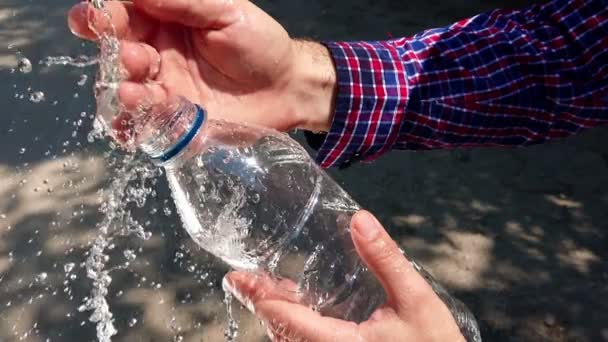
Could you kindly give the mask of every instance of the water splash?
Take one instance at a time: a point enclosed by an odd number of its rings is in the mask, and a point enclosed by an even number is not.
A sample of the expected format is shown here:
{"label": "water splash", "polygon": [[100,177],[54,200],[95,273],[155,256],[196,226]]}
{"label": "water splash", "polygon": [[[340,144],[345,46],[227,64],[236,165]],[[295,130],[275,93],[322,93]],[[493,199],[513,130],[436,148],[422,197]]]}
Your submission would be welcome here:
{"label": "water splash", "polygon": [[[113,323],[113,317],[107,300],[108,288],[112,280],[109,270],[105,270],[109,257],[105,250],[110,246],[113,234],[122,231],[125,227],[129,229],[129,225],[134,223],[121,200],[129,184],[132,174],[136,171],[130,166],[133,156],[127,156],[122,160],[118,160],[122,164],[118,167],[119,177],[115,177],[109,189],[106,199],[100,209],[105,218],[98,226],[99,233],[86,261],[87,276],[93,281],[93,288],[91,292],[91,298],[87,299],[81,309],[92,311],[89,321],[96,322],[97,337],[100,342],[110,342],[117,331]],[[100,67],[100,74],[99,84],[106,84],[109,77],[113,82],[119,75],[111,75],[118,66],[111,66],[117,62],[118,54],[118,42],[116,38],[103,35],[98,35],[101,37],[100,54],[98,58],[75,61],[71,58],[61,57],[57,59],[47,59],[46,62],[59,63],[66,63],[64,65],[85,66],[89,63],[98,63]],[[98,99],[98,114],[95,121],[97,133],[109,130],[108,123],[98,119],[106,116],[100,114],[99,110],[111,111],[112,116],[115,112],[116,106],[109,107],[101,105],[109,99],[109,104],[116,104],[116,96],[117,82],[113,88],[105,87],[112,90],[109,94],[99,91],[96,84],[96,99]],[[103,9],[103,0],[93,2],[95,8]],[[109,11],[103,11],[106,16],[110,16]],[[89,26],[93,28],[93,24],[89,19]]]}
{"label": "water splash", "polygon": [[32,64],[30,60],[28,58],[22,57],[21,57],[18,62],[18,64],[17,68],[19,71],[20,72],[26,74],[31,72],[33,68],[32,69]]}
{"label": "water splash", "polygon": [[79,81],[78,80],[77,85],[81,86],[81,87],[85,85],[88,79],[88,76],[86,74],[82,74],[84,75],[81,75]]}
{"label": "water splash", "polygon": [[237,337],[238,337],[239,327],[238,321],[234,317],[233,308],[233,304],[234,300],[231,292],[225,289],[224,290],[224,299],[223,301],[226,307],[227,313],[227,325],[224,331],[224,337],[227,342],[235,342]]}
{"label": "water splash", "polygon": [[29,98],[31,102],[38,103],[45,101],[45,93],[41,91],[38,91],[31,93]]}
{"label": "water splash", "polygon": [[38,63],[48,67],[56,65],[61,66],[68,66],[82,68],[92,66],[99,64],[99,58],[85,55],[81,55],[76,57],[66,56],[47,56]]}
{"label": "water splash", "polygon": [[[97,226],[98,233],[85,264],[88,278],[94,282],[90,297],[85,300],[79,311],[92,311],[89,321],[96,323],[97,338],[101,342],[110,342],[112,337],[117,333],[114,323],[114,319],[107,300],[110,285],[112,281],[111,272],[126,267],[128,263],[121,267],[107,268],[110,258],[108,251],[113,248],[113,241],[119,237],[132,235],[144,240],[150,239],[151,235],[132,215],[131,206],[142,207],[152,191],[151,185],[146,185],[146,180],[158,177],[161,171],[142,160],[136,155],[129,154],[117,156],[109,160],[119,176],[114,177],[110,185],[105,192],[100,210],[104,218]],[[134,251],[127,249],[122,253],[129,262],[135,260],[136,256]]]}
{"label": "water splash", "polygon": [[[110,342],[118,332],[119,328],[111,309],[110,295],[113,278],[118,279],[114,271],[124,270],[136,276],[136,267],[129,267],[144,261],[145,257],[141,254],[141,250],[129,248],[121,252],[114,249],[125,236],[143,240],[151,239],[152,232],[145,230],[150,221],[145,221],[151,214],[140,222],[135,217],[138,208],[143,208],[149,198],[155,196],[155,185],[151,181],[161,176],[163,171],[133,153],[124,153],[109,139],[108,144],[112,150],[105,155],[106,163],[112,174],[112,179],[100,194],[101,205],[99,210],[104,219],[96,225],[96,235],[88,252],[86,260],[81,266],[86,269],[86,276],[93,282],[89,296],[83,299],[77,311],[90,313],[89,321],[95,323],[97,339],[101,342]],[[97,112],[94,118],[93,129],[86,138],[91,143],[113,135],[110,123],[118,111],[117,90],[122,77],[119,67],[119,42],[114,35],[101,35],[99,55],[95,57],[84,56],[72,57],[65,56],[47,57],[39,63],[48,66],[59,65],[83,68],[97,64],[99,71],[95,84],[95,96],[97,103]],[[208,294],[213,293],[215,284],[208,270],[194,265],[192,261],[186,261],[183,252],[187,251],[182,246],[176,254],[176,264],[190,273],[197,283],[206,285]],[[237,338],[238,324],[232,317],[232,308],[229,308],[229,325],[226,331],[226,340],[233,341]],[[156,291],[162,292],[162,284],[150,281],[141,275],[137,275],[139,282],[136,287],[147,284]],[[184,340],[182,328],[176,321],[171,325],[174,329],[174,341]],[[173,214],[166,202],[151,209],[169,216]],[[138,324],[143,325],[144,321],[134,317],[122,323],[129,327],[133,327]],[[76,276],[73,272],[74,264],[67,263],[62,265],[67,277]],[[189,294],[179,302],[193,304],[193,298]],[[103,1],[91,0],[95,8],[103,8]],[[82,87],[87,81],[87,76],[82,76],[77,84]],[[127,292],[121,290],[116,292],[115,297],[120,297]]]}

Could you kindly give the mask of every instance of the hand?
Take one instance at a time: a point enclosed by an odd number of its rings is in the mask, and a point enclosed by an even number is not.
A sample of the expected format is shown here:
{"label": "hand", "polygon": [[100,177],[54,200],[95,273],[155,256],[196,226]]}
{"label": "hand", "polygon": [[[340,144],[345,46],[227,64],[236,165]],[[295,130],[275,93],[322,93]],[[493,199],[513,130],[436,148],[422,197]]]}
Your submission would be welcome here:
{"label": "hand", "polygon": [[354,215],[351,224],[351,235],[359,255],[381,282],[387,294],[387,302],[375,311],[368,320],[359,324],[322,316],[307,307],[297,304],[297,299],[289,298],[288,291],[280,290],[285,285],[273,283],[270,278],[243,272],[231,272],[225,278],[224,284],[239,300],[263,320],[267,327],[269,336],[275,341],[328,341],[337,342],[372,341],[451,342],[464,340],[450,312],[428,284],[403,255],[397,245],[384,230],[378,221],[368,212],[362,211]]}
{"label": "hand", "polygon": [[292,40],[279,23],[250,2],[243,0],[134,0],[130,2],[106,1],[106,7],[111,15],[111,21],[91,5],[84,2],[72,7],[68,20],[71,30],[80,37],[91,40],[98,40],[98,33],[111,33],[112,23],[121,42],[121,65],[126,78],[120,85],[118,93],[124,112],[120,115],[137,112],[143,106],[161,105],[177,94],[205,107],[211,117],[261,125],[285,131],[297,128],[313,130],[327,130],[330,126],[335,84],[335,71],[328,49],[317,43]]}

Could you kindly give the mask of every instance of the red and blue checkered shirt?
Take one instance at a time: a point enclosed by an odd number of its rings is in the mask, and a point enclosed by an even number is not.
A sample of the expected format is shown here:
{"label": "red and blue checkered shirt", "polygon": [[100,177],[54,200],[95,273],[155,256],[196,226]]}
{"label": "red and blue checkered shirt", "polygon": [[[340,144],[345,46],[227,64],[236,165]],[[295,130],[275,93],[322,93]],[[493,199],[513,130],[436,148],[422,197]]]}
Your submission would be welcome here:
{"label": "red and blue checkered shirt", "polygon": [[448,27],[428,30],[412,37],[370,42],[326,42],[336,65],[338,87],[333,124],[320,145],[317,160],[324,167],[347,164],[359,160],[372,161],[391,149],[418,150],[481,146],[520,146],[544,142],[550,139],[572,135],[584,129],[608,123],[608,0],[556,0],[521,10],[497,10],[458,22]]}

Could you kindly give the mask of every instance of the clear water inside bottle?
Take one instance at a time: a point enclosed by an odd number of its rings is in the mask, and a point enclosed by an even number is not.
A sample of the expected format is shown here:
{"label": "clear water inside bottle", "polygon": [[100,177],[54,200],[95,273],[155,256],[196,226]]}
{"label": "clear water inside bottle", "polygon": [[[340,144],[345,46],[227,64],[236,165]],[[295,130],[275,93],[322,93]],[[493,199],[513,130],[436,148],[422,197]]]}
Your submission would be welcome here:
{"label": "clear water inside bottle", "polygon": [[[385,300],[384,290],[359,257],[352,242],[349,228],[352,216],[360,207],[343,189],[318,167],[301,145],[287,135],[270,129],[211,119],[201,120],[205,112],[185,99],[178,99],[169,106],[168,112],[152,115],[149,122],[134,130],[141,148],[164,167],[175,204],[185,229],[196,243],[237,270],[255,272],[272,278],[285,295],[328,316],[359,322],[366,320]],[[451,296],[425,271],[410,259],[452,313],[463,334],[470,341],[480,341],[479,330],[474,318],[465,306]],[[176,152],[178,145],[184,148]]]}
{"label": "clear water inside bottle", "polygon": [[234,124],[210,120],[194,145],[181,160],[166,166],[168,179],[177,208],[187,231],[200,246],[222,259],[235,269],[267,273],[278,279],[288,279],[294,282],[302,303],[331,316],[358,321],[364,320],[384,299],[384,292],[378,283],[364,267],[354,248],[349,231],[350,219],[360,207],[325,172],[321,171],[300,145],[285,134],[263,129],[255,130]]}

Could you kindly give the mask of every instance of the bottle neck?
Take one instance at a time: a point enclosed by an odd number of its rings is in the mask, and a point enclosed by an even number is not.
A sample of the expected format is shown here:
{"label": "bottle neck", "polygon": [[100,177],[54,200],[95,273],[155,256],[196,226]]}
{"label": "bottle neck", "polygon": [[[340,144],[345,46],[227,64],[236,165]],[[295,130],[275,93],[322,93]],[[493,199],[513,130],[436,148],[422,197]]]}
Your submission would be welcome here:
{"label": "bottle neck", "polygon": [[154,116],[148,119],[144,127],[140,146],[141,150],[150,156],[153,162],[163,165],[173,159],[186,149],[194,139],[205,123],[206,119],[206,111],[202,108],[184,99],[180,99],[170,106],[170,109]]}

